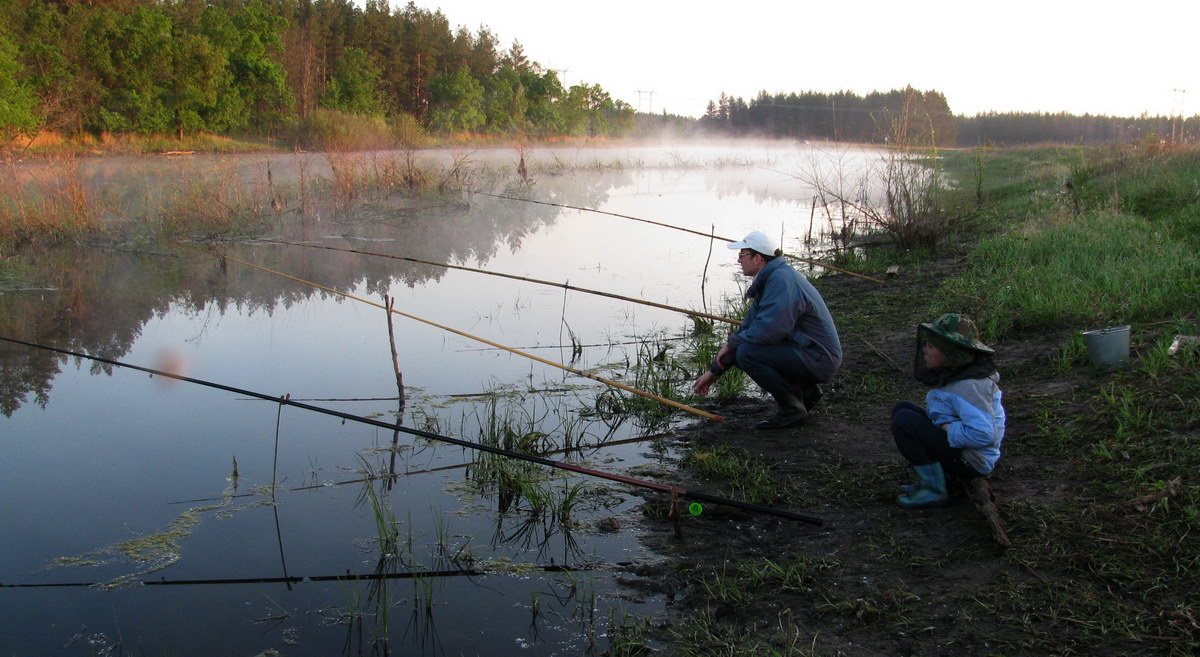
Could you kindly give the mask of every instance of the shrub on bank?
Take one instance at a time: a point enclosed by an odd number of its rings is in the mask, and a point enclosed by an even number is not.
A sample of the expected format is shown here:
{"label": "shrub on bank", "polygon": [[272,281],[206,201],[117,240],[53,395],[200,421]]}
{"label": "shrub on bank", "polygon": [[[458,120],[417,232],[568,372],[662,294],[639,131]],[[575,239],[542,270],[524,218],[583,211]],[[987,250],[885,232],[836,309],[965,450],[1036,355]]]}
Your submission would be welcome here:
{"label": "shrub on bank", "polygon": [[418,121],[410,115],[402,114],[389,121],[379,117],[348,113],[336,110],[320,109],[297,122],[291,132],[289,141],[304,149],[336,151],[360,151],[389,149],[399,147],[418,147],[425,144],[426,138]]}

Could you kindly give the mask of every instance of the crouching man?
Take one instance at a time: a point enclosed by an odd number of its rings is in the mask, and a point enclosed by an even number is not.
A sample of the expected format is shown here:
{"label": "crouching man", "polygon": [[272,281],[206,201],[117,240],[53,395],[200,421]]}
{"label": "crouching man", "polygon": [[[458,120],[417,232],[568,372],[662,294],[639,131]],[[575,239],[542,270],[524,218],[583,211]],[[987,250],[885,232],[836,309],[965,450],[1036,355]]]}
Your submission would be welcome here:
{"label": "crouching man", "polygon": [[743,240],[728,244],[729,249],[738,249],[738,262],[744,275],[754,278],[744,296],[752,302],[743,322],[722,347],[711,365],[692,385],[696,395],[706,395],[717,378],[731,367],[738,367],[775,400],[778,408],[774,415],[756,425],[759,429],[779,429],[797,425],[807,420],[809,410],[822,394],[818,384],[830,381],[841,365],[843,354],[835,324],[821,295],[807,278],[788,264],[774,241],[763,232],[756,231],[748,234]]}

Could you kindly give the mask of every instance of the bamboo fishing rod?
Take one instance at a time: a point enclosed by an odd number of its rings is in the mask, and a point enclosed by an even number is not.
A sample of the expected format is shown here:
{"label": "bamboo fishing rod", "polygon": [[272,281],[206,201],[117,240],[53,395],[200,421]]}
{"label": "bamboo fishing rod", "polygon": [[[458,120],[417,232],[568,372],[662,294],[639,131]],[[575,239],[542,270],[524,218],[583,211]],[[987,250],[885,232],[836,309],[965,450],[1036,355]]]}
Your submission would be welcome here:
{"label": "bamboo fishing rod", "polygon": [[233,256],[223,255],[219,257],[323,290],[379,308],[384,310],[503,350],[581,376],[585,377],[705,418],[722,422],[722,417],[618,382],[603,378],[569,366],[522,351],[407,313],[361,297],[239,259]]}
{"label": "bamboo fishing rod", "polygon": [[294,407],[392,431],[398,431],[428,439],[559,469],[657,491],[676,497],[683,497],[805,522],[817,525],[824,524],[821,518],[796,512],[720,497],[698,491],[691,491],[667,485],[588,468],[564,461],[557,461],[396,424],[391,424],[372,418],[296,401],[286,396],[278,397],[222,384],[79,352],[49,346],[0,335],[2,341],[152,374]]}
{"label": "bamboo fishing rod", "polygon": [[601,296],[687,314],[698,317],[735,324],[740,324],[739,320],[655,302],[592,289],[584,288],[568,284],[469,267],[431,261],[410,257],[324,245],[293,242],[282,240],[259,240],[269,243],[303,247],[324,249],[364,255],[389,258],[421,264],[482,274],[507,278],[515,280],[557,287],[568,290]]}
{"label": "bamboo fishing rod", "polygon": [[[537,204],[602,214],[646,223],[697,235],[712,239],[717,239],[733,243],[738,240],[673,225],[632,216],[600,210],[556,203],[494,194],[478,191],[473,191],[474,194],[507,200]],[[860,278],[880,284],[885,284],[885,281],[847,270],[825,262],[784,253],[785,257],[794,260]]]}

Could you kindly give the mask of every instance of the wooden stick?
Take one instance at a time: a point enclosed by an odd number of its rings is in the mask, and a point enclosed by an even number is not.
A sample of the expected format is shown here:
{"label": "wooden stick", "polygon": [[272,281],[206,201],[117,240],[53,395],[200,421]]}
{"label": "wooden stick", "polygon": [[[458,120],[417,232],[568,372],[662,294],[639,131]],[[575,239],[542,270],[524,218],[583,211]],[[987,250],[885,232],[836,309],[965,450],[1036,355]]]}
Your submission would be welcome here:
{"label": "wooden stick", "polygon": [[864,338],[863,342],[877,354],[881,358],[902,374],[906,374],[905,370],[901,368],[889,357]]}
{"label": "wooden stick", "polygon": [[994,502],[993,496],[986,477],[976,477],[970,479],[967,486],[970,496],[976,507],[985,518],[991,528],[993,536],[997,543],[1005,547],[1009,547],[1013,544],[1007,535],[1005,525]]}

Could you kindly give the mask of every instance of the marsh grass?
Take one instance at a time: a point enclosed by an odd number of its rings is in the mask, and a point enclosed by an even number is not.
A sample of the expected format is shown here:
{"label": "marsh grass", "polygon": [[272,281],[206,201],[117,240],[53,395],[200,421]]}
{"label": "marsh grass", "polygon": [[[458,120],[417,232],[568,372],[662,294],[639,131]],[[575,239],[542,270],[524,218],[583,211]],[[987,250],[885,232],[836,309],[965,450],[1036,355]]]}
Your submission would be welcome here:
{"label": "marsh grass", "polygon": [[473,161],[471,152],[458,150],[448,164],[422,163],[413,151],[366,152],[334,148],[325,152],[329,175],[314,175],[307,158],[297,152],[298,179],[285,184],[275,180],[268,166],[265,182],[256,178],[246,182],[235,160],[204,171],[189,170],[181,163],[177,178],[166,183],[149,208],[141,207],[142,198],[119,201],[91,190],[80,172],[81,159],[67,157],[48,160],[47,175],[31,180],[12,159],[0,163],[0,247],[17,248],[27,245],[73,243],[88,241],[153,243],[185,235],[211,239],[241,239],[272,228],[278,220],[295,212],[307,218],[323,211],[350,218],[383,214],[390,217],[417,207],[417,201],[462,207],[462,196],[480,177],[493,174],[486,166]]}
{"label": "marsh grass", "polygon": [[[622,377],[630,387],[655,396],[685,404],[691,395],[683,392],[685,382],[689,380],[690,373],[671,356],[674,346],[670,341],[659,339],[639,341],[635,361],[627,366],[626,372]],[[678,410],[658,400],[613,387],[600,396],[608,398],[602,401],[598,400],[597,410],[603,404],[608,415],[619,414],[631,417],[640,429],[653,431],[665,427],[676,417]]]}
{"label": "marsh grass", "polygon": [[650,619],[633,615],[623,609],[610,608],[606,633],[609,638],[608,645],[603,654],[607,657],[635,657],[655,653],[648,638],[650,630]]}
{"label": "marsh grass", "polygon": [[[686,335],[681,347],[676,351],[682,376],[688,383],[707,369],[736,326],[702,318],[692,318],[691,331]],[[719,377],[713,387],[713,394],[718,401],[726,401],[745,394],[750,386],[750,380],[739,368],[730,368]],[[744,318],[749,308],[749,300],[738,297],[723,297],[712,314],[739,320]]]}
{"label": "marsh grass", "polygon": [[[543,540],[560,531],[569,542],[569,533],[579,525],[581,516],[606,503],[606,489],[588,481],[574,481],[562,472],[528,461],[480,451],[466,474],[478,494],[496,497],[500,513],[521,518],[515,530],[502,540],[532,540],[538,530],[542,530]],[[478,441],[483,444],[525,454],[536,455],[580,449],[588,438],[585,423],[577,416],[563,413],[560,406],[538,406],[539,401],[520,399],[516,396],[491,393],[480,412],[478,408],[472,424],[478,427]]]}
{"label": "marsh grass", "polygon": [[[206,175],[180,169],[175,185],[168,189],[153,218],[147,220],[140,228],[150,231],[151,238],[168,239],[187,234],[210,238],[232,239],[247,236],[269,224],[276,216],[270,209],[271,193],[265,189],[245,189],[239,182],[240,175],[235,165],[218,167]],[[139,228],[138,223],[133,223],[134,229]]]}
{"label": "marsh grass", "polygon": [[22,174],[11,159],[0,165],[0,246],[18,247],[33,243],[56,244],[78,242],[93,234],[104,232],[103,216],[106,206],[103,200],[88,192],[79,170],[80,162],[70,158],[60,158],[52,161],[46,176],[36,180]]}

